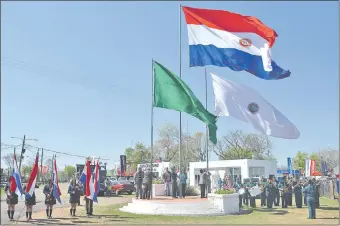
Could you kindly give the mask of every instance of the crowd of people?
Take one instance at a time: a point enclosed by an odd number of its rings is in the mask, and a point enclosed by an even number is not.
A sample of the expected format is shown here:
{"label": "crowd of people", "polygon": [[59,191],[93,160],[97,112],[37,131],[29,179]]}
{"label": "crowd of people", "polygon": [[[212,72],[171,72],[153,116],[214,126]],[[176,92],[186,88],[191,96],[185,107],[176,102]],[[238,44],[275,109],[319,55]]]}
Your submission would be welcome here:
{"label": "crowd of people", "polygon": [[308,218],[311,219],[316,219],[316,208],[319,208],[320,205],[319,200],[320,195],[319,190],[319,186],[315,179],[316,178],[304,181],[299,181],[295,179],[287,180],[282,183],[278,182],[275,177],[269,179],[261,178],[260,183],[255,183],[247,182],[241,183],[237,181],[233,184],[233,188],[239,193],[239,206],[241,207],[244,205],[248,206],[249,205],[254,208],[256,207],[255,197],[250,195],[249,190],[258,185],[261,189],[261,193],[259,194],[261,201],[261,207],[266,207],[270,209],[274,206],[280,206],[280,200],[281,202],[281,207],[286,208],[293,205],[293,193],[294,195],[296,208],[302,208],[303,204],[307,206],[309,211]]}

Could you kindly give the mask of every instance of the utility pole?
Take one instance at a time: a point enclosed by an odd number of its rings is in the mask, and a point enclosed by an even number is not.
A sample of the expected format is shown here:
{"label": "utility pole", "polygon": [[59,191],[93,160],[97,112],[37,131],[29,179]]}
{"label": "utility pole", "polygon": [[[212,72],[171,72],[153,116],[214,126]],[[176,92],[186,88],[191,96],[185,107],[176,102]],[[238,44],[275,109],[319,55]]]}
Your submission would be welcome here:
{"label": "utility pole", "polygon": [[42,147],[41,158],[41,172],[40,176],[41,174],[41,179],[44,185],[46,183],[44,183],[43,168],[43,151],[44,151]]}
{"label": "utility pole", "polygon": [[20,156],[19,169],[20,174],[21,172],[21,166],[23,157],[23,153],[24,154],[26,150],[25,149],[25,142],[28,140],[39,141],[36,139],[26,139],[26,138],[25,134],[23,138],[13,137],[10,138],[14,139],[21,139],[22,141],[22,148]]}

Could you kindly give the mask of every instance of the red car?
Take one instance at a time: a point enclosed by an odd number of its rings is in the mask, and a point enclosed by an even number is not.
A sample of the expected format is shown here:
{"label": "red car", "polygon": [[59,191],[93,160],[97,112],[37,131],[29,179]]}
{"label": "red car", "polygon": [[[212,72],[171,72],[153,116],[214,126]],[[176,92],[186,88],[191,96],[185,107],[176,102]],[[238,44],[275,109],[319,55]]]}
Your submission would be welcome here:
{"label": "red car", "polygon": [[118,195],[119,194],[126,193],[130,195],[134,192],[135,192],[135,188],[133,184],[132,184],[127,181],[113,181],[112,184],[112,192]]}

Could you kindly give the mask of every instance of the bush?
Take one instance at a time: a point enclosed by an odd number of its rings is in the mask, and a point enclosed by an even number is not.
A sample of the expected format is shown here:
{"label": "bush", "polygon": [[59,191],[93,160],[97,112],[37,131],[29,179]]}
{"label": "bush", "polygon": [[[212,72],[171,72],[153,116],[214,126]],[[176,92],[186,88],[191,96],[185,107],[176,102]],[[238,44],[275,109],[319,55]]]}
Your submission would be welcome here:
{"label": "bush", "polygon": [[222,195],[227,194],[232,194],[236,193],[235,190],[218,190],[214,193],[216,194],[220,194]]}
{"label": "bush", "polygon": [[155,184],[164,184],[163,180],[157,179],[158,180],[153,180],[152,183]]}
{"label": "bush", "polygon": [[185,193],[187,197],[188,196],[196,196],[200,194],[200,193],[195,187],[191,186],[187,186],[186,189]]}

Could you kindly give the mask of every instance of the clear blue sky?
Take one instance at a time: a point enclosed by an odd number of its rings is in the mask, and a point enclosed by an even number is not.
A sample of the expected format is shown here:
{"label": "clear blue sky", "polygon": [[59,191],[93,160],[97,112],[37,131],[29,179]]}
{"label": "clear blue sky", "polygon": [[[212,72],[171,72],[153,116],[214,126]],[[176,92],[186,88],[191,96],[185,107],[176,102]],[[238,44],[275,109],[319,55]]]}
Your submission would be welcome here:
{"label": "clear blue sky", "polygon": [[[150,144],[151,72],[151,59],[153,58],[175,72],[179,72],[179,2],[2,2],[1,35],[2,85],[1,98],[1,142],[14,145],[21,141],[10,140],[10,136],[21,136],[25,133],[28,138],[36,138],[40,141],[28,143],[54,150],[83,155],[105,156],[110,158],[109,166],[123,154],[125,148],[139,141]],[[281,164],[285,164],[287,156],[294,156],[297,151],[313,152],[328,146],[337,148],[339,143],[338,96],[339,79],[338,32],[338,2],[268,2],[182,2],[183,5],[202,8],[221,9],[257,17],[277,32],[279,36],[273,49],[273,59],[282,67],[291,71],[291,77],[280,81],[266,81],[244,72],[234,72],[227,68],[207,67],[208,72],[214,72],[218,75],[253,87],[282,112],[298,127],[301,133],[301,138],[296,140],[271,139],[274,144],[273,153]],[[205,100],[203,68],[189,68],[187,32],[184,17],[182,17],[182,71],[183,78],[201,100]],[[250,125],[244,124],[232,118],[224,117],[219,119],[218,135],[222,136],[230,130],[240,129],[246,132],[255,132]],[[179,125],[178,112],[155,108],[155,133],[165,121]],[[188,123],[189,132],[205,131],[205,125],[196,119],[184,114],[183,125],[185,131]],[[208,82],[208,108],[213,113],[213,100],[211,78]],[[59,157],[60,164],[82,163],[81,158]]]}

